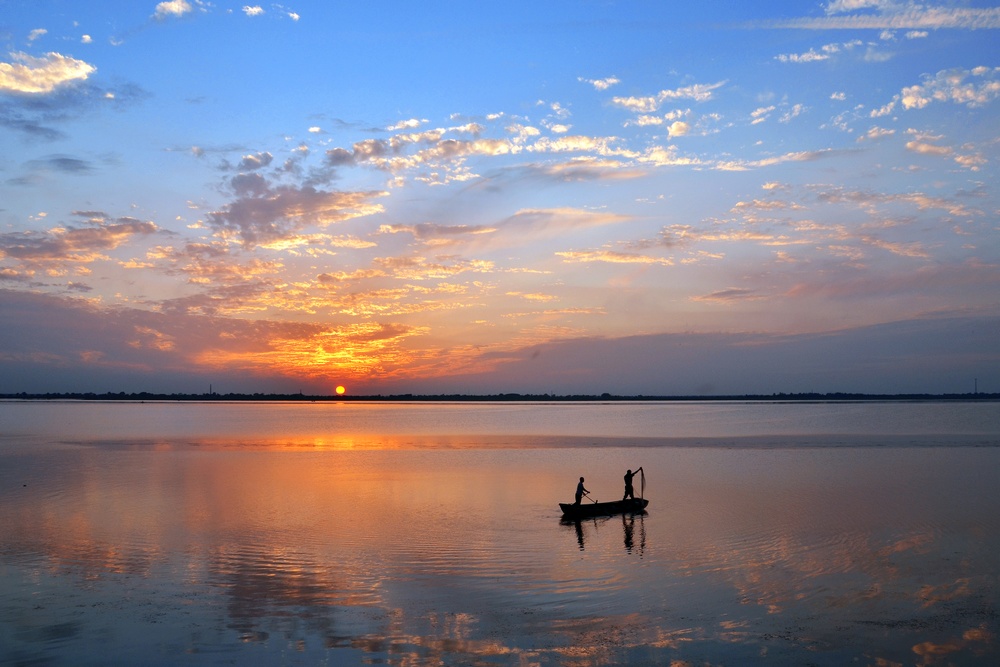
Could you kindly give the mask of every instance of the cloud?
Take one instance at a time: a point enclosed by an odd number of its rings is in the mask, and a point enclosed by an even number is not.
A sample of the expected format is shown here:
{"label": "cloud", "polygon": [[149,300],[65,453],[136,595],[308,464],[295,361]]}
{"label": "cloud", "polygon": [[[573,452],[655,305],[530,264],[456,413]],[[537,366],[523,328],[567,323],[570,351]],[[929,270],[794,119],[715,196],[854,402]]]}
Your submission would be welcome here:
{"label": "cloud", "polygon": [[[469,140],[461,139],[443,138],[444,130],[438,129],[420,133],[410,133],[395,135],[390,140],[372,139],[357,142],[349,149],[339,147],[326,151],[325,165],[330,168],[367,165],[395,174],[410,170],[425,168],[440,169],[436,177],[427,179],[432,183],[444,183],[454,180],[467,180],[477,176],[462,169],[464,159],[475,156],[499,156],[519,153],[525,148],[510,139],[477,138]],[[568,143],[573,138],[562,137],[557,142]],[[412,147],[420,147],[415,152]]]}
{"label": "cloud", "polygon": [[29,43],[34,41],[45,35],[48,31],[42,27],[37,29],[33,29],[29,34],[27,39]]}
{"label": "cloud", "polygon": [[930,255],[919,242],[891,242],[872,236],[864,236],[860,238],[865,244],[882,249],[890,253],[906,257],[925,259],[929,259]]}
{"label": "cloud", "polygon": [[93,167],[91,163],[85,160],[65,155],[51,155],[41,159],[31,160],[26,163],[26,166],[33,171],[48,170],[72,174],[83,174],[91,171]]}
{"label": "cloud", "polygon": [[807,162],[834,156],[843,152],[831,149],[823,149],[814,151],[803,151],[783,154],[783,155],[755,160],[730,160],[718,161],[713,168],[724,171],[743,171],[753,168],[762,168],[790,162]]}
{"label": "cloud", "polygon": [[426,119],[422,120],[414,118],[411,119],[403,120],[386,128],[389,131],[398,131],[406,129],[415,129],[428,122]]}
{"label": "cloud", "polygon": [[783,114],[779,120],[780,123],[787,123],[807,110],[805,106],[801,104],[795,104],[788,111]]}
{"label": "cloud", "polygon": [[86,80],[97,68],[83,61],[57,53],[51,52],[37,58],[21,52],[10,53],[13,63],[0,62],[0,92],[34,94],[43,94],[50,93],[59,87],[73,82]]}
{"label": "cloud", "polygon": [[922,83],[904,88],[899,98],[904,109],[922,109],[933,102],[951,102],[972,107],[984,106],[997,98],[1000,94],[1000,67],[977,67],[970,70],[954,69],[942,70],[932,77],[926,77]]}
{"label": "cloud", "polygon": [[930,30],[950,28],[955,29],[1000,29],[1000,8],[929,7],[909,1],[901,2],[894,0],[836,0],[827,4],[824,16],[773,20],[751,23],[751,27],[824,30],[855,29]]}
{"label": "cloud", "polygon": [[491,225],[443,225],[431,223],[422,223],[414,225],[382,225],[379,233],[409,233],[428,247],[441,247],[462,245],[476,248],[493,247],[530,246],[534,241],[570,233],[579,230],[625,222],[629,217],[615,214],[566,207],[545,209],[523,209]]}
{"label": "cloud", "polygon": [[381,191],[351,192],[324,191],[311,186],[273,185],[257,173],[235,175],[229,183],[237,198],[219,210],[209,213],[206,222],[224,238],[235,237],[248,247],[287,237],[308,226],[324,227],[330,224],[375,213],[383,209],[372,201],[389,193]]}
{"label": "cloud", "polygon": [[657,95],[642,97],[612,97],[612,104],[640,113],[651,113],[657,111],[666,100],[687,99],[692,99],[698,102],[704,102],[713,98],[714,91],[726,84],[725,80],[712,84],[696,84],[671,90],[662,90]]}
{"label": "cloud", "polygon": [[764,107],[759,107],[751,112],[751,124],[755,125],[766,121],[770,116],[770,114],[776,110],[775,105]]}
{"label": "cloud", "polygon": [[827,60],[844,50],[848,51],[862,45],[861,40],[854,40],[850,42],[827,44],[821,47],[819,52],[813,49],[801,54],[780,54],[774,58],[780,62],[793,63],[806,63]]}
{"label": "cloud", "polygon": [[581,263],[588,263],[597,262],[617,264],[641,264],[652,265],[652,264],[669,266],[673,265],[673,261],[669,259],[653,257],[641,254],[607,250],[598,250],[594,251],[562,251],[554,253],[566,262]]}
{"label": "cloud", "polygon": [[864,135],[859,136],[857,140],[858,142],[867,141],[875,141],[895,134],[895,130],[882,128],[873,125]]}
{"label": "cloud", "polygon": [[[131,391],[149,390],[150,377],[162,391],[191,391],[223,373],[231,384],[252,392],[254,387],[283,391],[299,391],[302,368],[319,377],[350,372],[350,354],[358,354],[358,368],[377,368],[380,350],[389,358],[397,345],[412,329],[374,323],[340,327],[301,323],[216,317],[178,311],[153,312],[125,307],[106,309],[86,300],[0,290],[0,374],[8,391],[18,384],[44,391],[102,391],[109,385]],[[59,386],[51,384],[57,373]],[[309,349],[315,354],[310,364]]]}
{"label": "cloud", "polygon": [[153,17],[158,20],[164,20],[171,17],[179,17],[192,11],[192,6],[185,0],[166,0],[156,5]]}
{"label": "cloud", "polygon": [[621,82],[618,78],[612,76],[602,79],[587,79],[583,77],[578,77],[578,81],[592,85],[596,90],[603,91]]}
{"label": "cloud", "polygon": [[444,225],[432,223],[419,223],[415,225],[382,225],[378,233],[411,233],[415,239],[434,245],[450,244],[455,240],[471,235],[492,234],[496,232],[498,228],[484,225]]}
{"label": "cloud", "polygon": [[244,155],[238,167],[244,171],[260,169],[269,165],[273,159],[273,155],[269,152],[259,152],[255,154]]}
{"label": "cloud", "polygon": [[689,134],[691,128],[688,123],[681,121],[675,121],[668,127],[668,136],[671,138],[679,136],[684,136]]}
{"label": "cloud", "polygon": [[918,141],[911,141],[906,143],[906,149],[919,154],[938,156],[949,156],[953,153],[953,149],[949,147],[941,146]]}
{"label": "cloud", "polygon": [[134,238],[152,235],[159,231],[155,223],[142,221],[132,218],[124,217],[111,221],[101,219],[99,224],[82,227],[57,227],[44,232],[26,231],[0,234],[0,259],[15,260],[28,267],[41,267],[71,263],[84,264],[107,258],[105,253],[129,242]]}
{"label": "cloud", "polygon": [[969,217],[976,215],[976,211],[968,208],[962,204],[946,198],[930,196],[921,192],[916,192],[893,194],[879,193],[866,190],[852,190],[840,187],[823,187],[816,189],[816,197],[818,201],[825,203],[848,203],[870,211],[875,204],[897,204],[901,203],[911,205],[920,210],[943,210],[954,216]]}
{"label": "cloud", "polygon": [[243,6],[242,10],[246,15],[251,17],[263,15],[265,11],[261,6],[258,5],[254,6]]}
{"label": "cloud", "polygon": [[524,393],[575,393],[581,387],[605,387],[614,392],[628,392],[643,395],[693,395],[707,392],[721,394],[855,391],[877,393],[910,392],[915,386],[930,392],[966,391],[969,379],[1000,355],[1000,344],[993,334],[1000,325],[998,317],[929,318],[806,334],[782,335],[763,333],[685,333],[629,336],[617,338],[573,337],[479,358],[480,366],[492,360],[487,371],[464,377],[444,378],[433,383],[441,392],[462,391],[462,387],[513,387]]}
{"label": "cloud", "polygon": [[724,290],[716,291],[708,294],[691,297],[692,301],[715,303],[729,303],[759,300],[765,298],[753,289],[737,288],[730,288]]}

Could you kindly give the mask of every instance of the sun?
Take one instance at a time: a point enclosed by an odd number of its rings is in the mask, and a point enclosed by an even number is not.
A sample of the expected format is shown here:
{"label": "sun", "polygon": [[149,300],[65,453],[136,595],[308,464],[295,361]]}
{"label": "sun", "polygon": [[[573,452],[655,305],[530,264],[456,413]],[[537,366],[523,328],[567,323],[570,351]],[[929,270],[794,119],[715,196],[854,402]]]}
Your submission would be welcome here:
{"label": "sun", "polygon": [[345,394],[346,390],[345,386],[339,385],[335,388],[336,394],[341,395]]}

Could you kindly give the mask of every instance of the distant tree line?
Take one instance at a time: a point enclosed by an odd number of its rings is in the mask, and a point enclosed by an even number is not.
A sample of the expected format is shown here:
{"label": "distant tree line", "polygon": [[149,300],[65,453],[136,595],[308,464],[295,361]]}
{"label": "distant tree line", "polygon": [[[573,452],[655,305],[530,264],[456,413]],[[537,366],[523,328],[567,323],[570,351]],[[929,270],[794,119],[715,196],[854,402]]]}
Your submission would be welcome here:
{"label": "distant tree line", "polygon": [[492,402],[515,401],[523,402],[622,401],[869,401],[885,401],[970,400],[987,401],[1000,400],[1000,393],[965,393],[933,394],[927,393],[879,394],[834,392],[830,393],[787,393],[731,395],[614,395],[609,393],[564,395],[507,393],[476,395],[470,394],[447,394],[425,395],[418,394],[370,395],[323,395],[264,393],[153,393],[149,392],[127,393],[62,392],[34,393],[21,392],[0,395],[0,400],[68,400],[91,401],[202,401],[228,402],[249,401],[317,402],[322,401],[347,402],[390,402],[394,401],[435,402]]}

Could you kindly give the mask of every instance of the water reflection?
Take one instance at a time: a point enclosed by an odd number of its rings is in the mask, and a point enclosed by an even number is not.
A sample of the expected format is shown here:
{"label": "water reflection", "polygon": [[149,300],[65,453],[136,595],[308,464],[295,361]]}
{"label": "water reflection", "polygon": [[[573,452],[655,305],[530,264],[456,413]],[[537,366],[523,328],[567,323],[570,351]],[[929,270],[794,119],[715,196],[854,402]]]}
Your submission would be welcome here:
{"label": "water reflection", "polygon": [[[645,510],[641,512],[626,513],[616,516],[610,516],[594,517],[586,519],[561,519],[560,524],[565,527],[573,527],[579,550],[584,551],[586,547],[586,530],[598,531],[608,529],[620,519],[622,525],[624,549],[627,554],[636,554],[641,557],[646,547],[646,534],[644,517],[648,514]],[[638,531],[638,544],[636,544],[636,531]]]}
{"label": "water reflection", "polygon": [[[170,448],[84,448],[3,458],[0,480],[0,662],[72,663],[81,654],[113,662],[302,662],[417,664],[752,664],[764,661],[824,664],[995,664],[998,655],[1000,508],[996,482],[1000,451],[970,450],[935,453],[646,451],[657,509],[647,513],[561,522],[552,489],[564,489],[562,452],[424,451],[395,452],[209,451],[176,443]],[[586,452],[610,471],[633,454],[627,450]],[[617,488],[616,474],[593,475],[595,488]]]}

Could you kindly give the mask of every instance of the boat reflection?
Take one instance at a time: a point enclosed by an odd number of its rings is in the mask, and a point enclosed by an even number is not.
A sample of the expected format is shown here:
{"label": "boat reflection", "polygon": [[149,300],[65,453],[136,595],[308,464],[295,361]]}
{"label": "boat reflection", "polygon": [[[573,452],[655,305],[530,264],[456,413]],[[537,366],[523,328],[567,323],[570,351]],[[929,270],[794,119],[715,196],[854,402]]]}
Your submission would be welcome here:
{"label": "boat reflection", "polygon": [[[646,531],[644,519],[648,512],[642,511],[620,515],[623,533],[623,542],[626,553],[642,556],[646,547]],[[560,525],[574,529],[579,551],[586,551],[587,532],[592,531],[596,534],[606,525],[615,522],[615,517],[602,516],[586,519],[560,519]],[[638,544],[636,544],[636,535],[638,531]]]}

